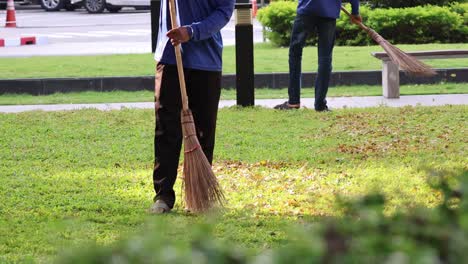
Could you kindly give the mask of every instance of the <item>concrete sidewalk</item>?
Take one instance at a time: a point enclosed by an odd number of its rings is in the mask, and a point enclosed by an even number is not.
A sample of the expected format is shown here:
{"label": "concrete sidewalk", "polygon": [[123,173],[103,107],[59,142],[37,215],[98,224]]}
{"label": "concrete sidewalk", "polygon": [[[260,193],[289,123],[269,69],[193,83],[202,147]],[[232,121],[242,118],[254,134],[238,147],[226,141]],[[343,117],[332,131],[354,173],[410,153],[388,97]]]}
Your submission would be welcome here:
{"label": "concrete sidewalk", "polygon": [[[385,106],[392,107],[415,106],[430,106],[453,105],[464,105],[468,104],[468,94],[453,94],[445,95],[420,95],[402,96],[398,99],[386,99],[381,96],[349,97],[333,97],[327,98],[330,109],[351,108],[360,108]],[[24,105],[0,106],[0,113],[16,113],[30,111],[62,111],[86,109],[96,109],[105,111],[112,110],[118,110],[126,108],[131,109],[150,109],[154,107],[154,103],[150,102],[142,103],[115,103],[93,104],[70,104],[48,105]],[[285,101],[285,99],[260,99],[255,101],[255,105],[270,108]],[[233,106],[237,104],[235,100],[221,100],[219,104],[220,108]],[[302,106],[308,108],[313,109],[313,98],[306,98],[302,100]]]}

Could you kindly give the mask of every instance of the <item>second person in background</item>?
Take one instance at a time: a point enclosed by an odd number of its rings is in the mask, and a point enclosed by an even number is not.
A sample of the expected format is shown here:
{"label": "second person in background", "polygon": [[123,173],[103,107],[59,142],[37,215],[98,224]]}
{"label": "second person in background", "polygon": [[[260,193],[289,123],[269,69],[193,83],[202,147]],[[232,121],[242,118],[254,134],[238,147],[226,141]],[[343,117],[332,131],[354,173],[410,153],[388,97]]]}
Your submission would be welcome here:
{"label": "second person in background", "polygon": [[[312,32],[317,32],[318,38],[318,71],[315,83],[315,98],[314,107],[316,111],[328,111],[326,97],[328,90],[330,78],[332,70],[332,58],[335,41],[336,31],[336,20],[340,14],[340,9],[342,4],[341,0],[299,0],[296,17],[293,25],[289,50],[289,80],[288,91],[289,99],[282,104],[275,106],[275,109],[283,110],[300,108],[300,93],[302,84],[301,80],[302,76],[302,57],[303,49],[307,38]],[[359,11],[359,0],[350,0],[352,7],[352,21],[362,21]]]}

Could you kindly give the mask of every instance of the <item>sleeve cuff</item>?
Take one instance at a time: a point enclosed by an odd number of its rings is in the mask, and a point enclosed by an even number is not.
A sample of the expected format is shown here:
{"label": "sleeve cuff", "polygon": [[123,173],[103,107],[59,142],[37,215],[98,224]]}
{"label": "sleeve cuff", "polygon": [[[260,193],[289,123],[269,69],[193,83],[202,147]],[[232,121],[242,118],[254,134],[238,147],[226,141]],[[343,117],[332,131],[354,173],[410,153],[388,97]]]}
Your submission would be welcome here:
{"label": "sleeve cuff", "polygon": [[191,25],[185,25],[184,27],[186,28],[189,36],[190,40],[193,39],[193,29]]}
{"label": "sleeve cuff", "polygon": [[189,26],[192,28],[192,37],[191,39],[196,41],[200,40],[200,34],[198,26],[199,23],[193,23]]}

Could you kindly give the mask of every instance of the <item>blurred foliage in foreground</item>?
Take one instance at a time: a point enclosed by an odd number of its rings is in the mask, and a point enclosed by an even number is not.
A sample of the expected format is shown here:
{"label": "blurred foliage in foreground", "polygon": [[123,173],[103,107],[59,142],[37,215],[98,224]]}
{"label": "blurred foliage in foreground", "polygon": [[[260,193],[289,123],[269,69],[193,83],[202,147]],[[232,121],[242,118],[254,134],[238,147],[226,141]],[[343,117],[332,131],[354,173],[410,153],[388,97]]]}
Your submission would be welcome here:
{"label": "blurred foliage in foreground", "polygon": [[[214,238],[210,223],[193,227],[193,239],[190,246],[182,243],[161,238],[157,232],[152,232],[123,241],[110,247],[91,246],[86,249],[64,254],[56,261],[60,263],[235,263],[466,263],[468,248],[468,171],[464,170],[462,175],[457,176],[447,172],[429,172],[428,183],[441,194],[442,202],[435,208],[415,208],[389,216],[384,214],[385,198],[379,194],[371,194],[354,201],[341,201],[346,215],[340,218],[328,218],[311,221],[302,221],[291,235],[292,239],[283,247],[267,250],[258,255],[252,254],[247,250]],[[158,228],[168,228],[167,224],[157,224]]]}

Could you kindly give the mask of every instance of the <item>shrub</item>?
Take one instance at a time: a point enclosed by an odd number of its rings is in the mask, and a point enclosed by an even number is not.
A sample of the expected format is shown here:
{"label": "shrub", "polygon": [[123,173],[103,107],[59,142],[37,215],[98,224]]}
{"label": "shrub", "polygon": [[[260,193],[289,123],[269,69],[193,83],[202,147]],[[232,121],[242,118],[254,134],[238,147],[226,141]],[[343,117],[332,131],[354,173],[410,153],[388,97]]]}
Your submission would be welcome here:
{"label": "shrub", "polygon": [[463,16],[465,14],[468,12],[468,3],[455,3],[450,6],[450,10],[453,12],[455,12]]}
{"label": "shrub", "polygon": [[437,5],[441,6],[448,5],[455,2],[466,2],[466,0],[368,0],[368,2],[372,7],[387,8],[394,8],[413,7],[427,5]]}
{"label": "shrub", "polygon": [[291,35],[291,31],[295,16],[296,16],[297,3],[290,1],[279,1],[277,2],[273,2],[265,8],[261,8],[258,12],[258,19],[266,28],[266,37],[271,41],[277,45],[281,46],[285,46],[289,45]]}
{"label": "shrub", "polygon": [[379,33],[392,43],[404,43],[411,44],[434,43],[466,42],[468,36],[463,33],[464,28],[462,16],[452,11],[448,7],[426,6],[424,7],[417,7],[401,9],[377,9],[369,14],[368,25]]}
{"label": "shrub", "polygon": [[[455,4],[447,7],[431,6],[418,7],[399,9],[394,8],[384,9],[371,9],[365,6],[361,6],[361,13],[365,24],[372,28],[393,44],[449,43],[468,42],[468,4]],[[282,2],[275,2],[259,11],[259,21],[267,28],[266,37],[274,44],[280,46],[288,46],[289,44],[293,22],[296,15],[297,3],[281,1]],[[368,37],[364,32],[355,25],[351,24],[347,16],[343,15],[337,21],[337,45],[350,45],[354,46],[374,44],[373,40]],[[316,44],[315,35],[307,40],[307,44]]]}
{"label": "shrub", "polygon": [[460,3],[458,4],[454,4],[450,6],[450,9],[451,11],[456,13],[463,17],[465,27],[466,26],[468,26],[468,3]]}

